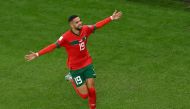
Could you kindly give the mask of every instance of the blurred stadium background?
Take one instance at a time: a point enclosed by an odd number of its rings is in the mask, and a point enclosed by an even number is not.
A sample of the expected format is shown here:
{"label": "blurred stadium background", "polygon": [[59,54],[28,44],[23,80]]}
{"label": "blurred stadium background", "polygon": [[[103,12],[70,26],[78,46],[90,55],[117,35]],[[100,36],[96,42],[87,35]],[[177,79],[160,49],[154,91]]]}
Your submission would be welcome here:
{"label": "blurred stadium background", "polygon": [[68,70],[65,63],[66,57],[64,49],[57,49],[52,53],[41,57],[31,62],[25,62],[24,57],[30,50],[37,51],[49,44],[55,42],[60,36],[64,32],[69,29],[67,21],[67,17],[72,14],[78,14],[82,19],[84,24],[92,24],[112,14],[115,9],[123,11],[123,17],[118,21],[113,22],[101,29],[96,31],[90,38],[88,46],[91,56],[93,57],[95,69],[97,74],[96,82],[97,92],[97,109],[189,109],[190,105],[190,39],[190,9],[188,0],[31,0],[0,0],[0,54],[0,109],[88,109],[87,101],[80,99],[75,93],[71,85],[63,79]]}

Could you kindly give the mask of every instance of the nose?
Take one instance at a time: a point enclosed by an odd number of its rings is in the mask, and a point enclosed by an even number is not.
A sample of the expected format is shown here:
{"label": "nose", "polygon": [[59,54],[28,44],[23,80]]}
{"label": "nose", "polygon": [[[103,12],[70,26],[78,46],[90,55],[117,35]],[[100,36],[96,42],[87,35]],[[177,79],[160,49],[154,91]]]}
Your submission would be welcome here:
{"label": "nose", "polygon": [[82,22],[79,22],[79,25],[82,25]]}

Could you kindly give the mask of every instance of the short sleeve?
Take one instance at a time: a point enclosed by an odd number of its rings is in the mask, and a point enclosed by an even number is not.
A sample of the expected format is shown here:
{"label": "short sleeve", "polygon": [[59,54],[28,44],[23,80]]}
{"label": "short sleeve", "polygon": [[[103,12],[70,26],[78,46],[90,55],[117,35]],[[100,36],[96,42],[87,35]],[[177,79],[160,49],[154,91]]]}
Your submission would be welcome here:
{"label": "short sleeve", "polygon": [[66,42],[65,37],[64,39],[64,35],[62,35],[56,42],[56,47],[59,48],[65,46]]}

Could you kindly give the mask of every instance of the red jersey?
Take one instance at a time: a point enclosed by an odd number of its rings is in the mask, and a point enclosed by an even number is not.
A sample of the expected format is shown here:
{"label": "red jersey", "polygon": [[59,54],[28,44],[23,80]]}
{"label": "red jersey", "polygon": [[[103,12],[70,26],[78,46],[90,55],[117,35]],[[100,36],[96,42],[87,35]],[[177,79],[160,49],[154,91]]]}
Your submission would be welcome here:
{"label": "red jersey", "polygon": [[74,34],[71,30],[69,30],[62,35],[57,41],[56,44],[60,47],[65,47],[68,57],[67,61],[67,65],[69,69],[73,70],[77,70],[82,68],[92,63],[92,59],[88,52],[88,51],[86,47],[87,42],[90,34],[94,31],[95,27],[91,25],[90,26],[84,25],[80,31],[80,35],[78,35]]}
{"label": "red jersey", "polygon": [[53,51],[56,47],[65,47],[68,57],[67,61],[67,65],[69,69],[73,70],[77,70],[82,68],[92,63],[92,58],[90,56],[86,47],[87,41],[90,34],[97,28],[97,29],[103,27],[103,26],[111,21],[111,17],[108,17],[103,20],[98,22],[94,25],[89,25],[91,26],[84,25],[80,31],[80,35],[79,36],[75,34],[70,30],[65,33],[57,40],[56,44],[51,44],[48,46],[44,48],[38,52],[37,53],[38,56],[40,56]]}

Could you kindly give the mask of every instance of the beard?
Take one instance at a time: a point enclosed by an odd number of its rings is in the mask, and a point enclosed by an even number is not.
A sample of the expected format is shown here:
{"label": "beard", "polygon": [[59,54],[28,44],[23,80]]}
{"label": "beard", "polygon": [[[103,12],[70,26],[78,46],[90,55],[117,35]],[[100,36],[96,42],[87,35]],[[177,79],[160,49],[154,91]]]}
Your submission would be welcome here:
{"label": "beard", "polygon": [[75,29],[80,30],[82,29],[78,27],[79,28],[75,28]]}
{"label": "beard", "polygon": [[74,29],[81,30],[82,29],[82,25],[77,27]]}

